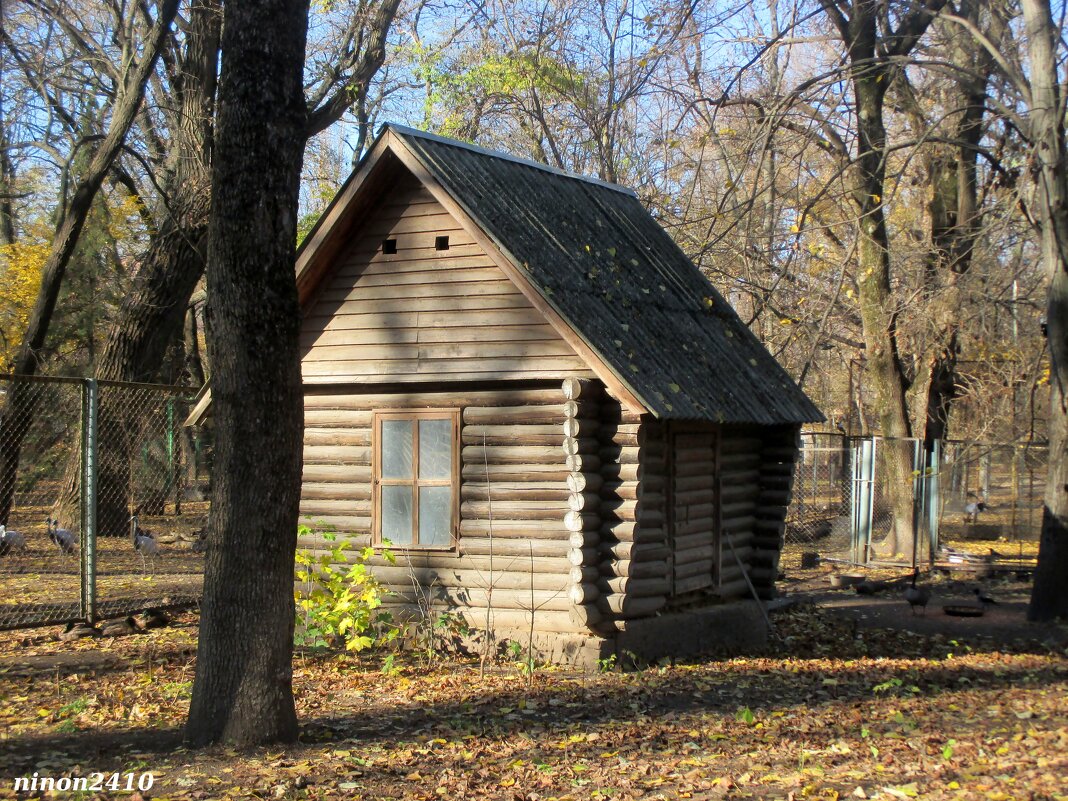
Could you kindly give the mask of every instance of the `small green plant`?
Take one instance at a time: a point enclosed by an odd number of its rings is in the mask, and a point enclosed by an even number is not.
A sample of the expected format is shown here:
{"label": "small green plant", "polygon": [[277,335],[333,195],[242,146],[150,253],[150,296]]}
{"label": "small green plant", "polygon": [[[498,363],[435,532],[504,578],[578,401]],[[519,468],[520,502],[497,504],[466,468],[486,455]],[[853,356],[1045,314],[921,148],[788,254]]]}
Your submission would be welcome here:
{"label": "small green plant", "polygon": [[753,725],[756,719],[754,714],[748,706],[746,706],[738,709],[736,713],[736,719],[749,725]]}
{"label": "small green plant", "polygon": [[617,660],[616,654],[611,654],[610,656],[598,660],[598,670],[602,673],[608,673],[614,670]]}
{"label": "small green plant", "polygon": [[63,705],[57,710],[56,715],[65,718],[74,716],[83,712],[88,708],[89,704],[88,699],[82,697]]}
{"label": "small green plant", "polygon": [[942,750],[942,756],[945,761],[949,762],[952,758],[954,750],[953,747],[956,743],[956,739],[949,739],[947,743]]}
{"label": "small green plant", "polygon": [[[333,546],[327,551],[317,556],[308,550],[298,551],[296,577],[301,584],[295,592],[300,619],[295,635],[295,643],[300,646],[335,647],[342,645],[349,651],[360,651],[373,645],[391,642],[400,634],[388,613],[379,611],[383,597],[389,593],[368,569],[368,562],[376,552],[370,547],[346,552],[347,540],[339,539],[335,533],[326,530],[321,536]],[[297,532],[301,538],[312,534],[311,527],[301,525]],[[388,548],[380,553],[392,565],[396,561]]]}
{"label": "small green plant", "polygon": [[898,678],[892,678],[885,682],[873,686],[872,692],[876,694],[887,692],[892,689],[899,688],[903,685],[903,681]]}
{"label": "small green plant", "polygon": [[396,665],[396,654],[390,653],[384,659],[380,670],[383,675],[390,676],[396,676],[401,672],[400,667]]}
{"label": "small green plant", "polygon": [[507,646],[507,651],[511,656],[513,661],[519,669],[522,674],[528,676],[533,676],[537,665],[533,655],[526,651],[521,643],[517,641],[509,640]]}

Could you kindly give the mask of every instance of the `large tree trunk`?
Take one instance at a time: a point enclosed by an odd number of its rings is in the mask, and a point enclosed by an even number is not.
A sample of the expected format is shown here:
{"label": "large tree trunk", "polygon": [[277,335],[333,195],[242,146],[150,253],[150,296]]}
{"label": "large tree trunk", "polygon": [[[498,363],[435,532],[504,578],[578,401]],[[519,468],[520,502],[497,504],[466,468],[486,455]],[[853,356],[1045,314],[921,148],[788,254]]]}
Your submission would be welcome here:
{"label": "large tree trunk", "polygon": [[885,95],[902,58],[910,53],[946,0],[931,0],[890,11],[889,4],[875,0],[853,0],[851,4],[820,0],[826,17],[834,24],[847,51],[849,76],[856,106],[857,152],[849,171],[850,192],[858,217],[858,301],[866,347],[868,379],[875,392],[877,417],[886,442],[883,466],[894,526],[883,547],[891,556],[900,555],[911,561],[915,555],[913,515],[913,473],[910,423],[906,399],[908,382],[900,358],[898,342],[898,304],[892,293],[890,277],[890,246],[884,211],[887,147],[884,114]]}
{"label": "large tree trunk", "polygon": [[1054,25],[1048,0],[1022,0],[1030,58],[1031,82],[1030,130],[1037,187],[1035,207],[1041,224],[1042,259],[1050,281],[1047,314],[1050,375],[1049,458],[1038,563],[1028,615],[1029,620],[1044,621],[1059,617],[1068,618],[1068,174],[1068,150],[1065,137],[1063,100],[1058,87],[1058,65],[1055,45],[1060,30]]}
{"label": "large tree trunk", "polygon": [[308,0],[226,0],[209,240],[208,285],[214,333],[208,343],[213,372],[213,397],[216,432],[215,489],[208,527],[208,548],[195,681],[186,735],[196,745],[223,740],[243,745],[296,739],[297,725],[292,689],[292,647],[295,612],[293,578],[302,458],[302,394],[299,355],[299,312],[294,270],[299,178],[307,119],[302,84]]}
{"label": "large tree trunk", "polygon": [[[958,393],[957,362],[962,309],[958,280],[970,270],[979,228],[977,166],[987,100],[987,86],[995,68],[994,60],[984,48],[976,47],[970,36],[948,29],[950,60],[961,70],[951,76],[955,86],[956,118],[952,138],[958,143],[929,159],[928,170],[932,194],[929,206],[931,246],[925,279],[929,315],[934,331],[935,348],[929,358],[922,407],[925,446],[930,450],[934,441],[947,437],[951,406]],[[958,14],[979,27],[985,0],[965,0],[959,5]],[[1004,21],[996,11],[991,14],[987,27],[993,41],[1002,41],[1005,35]]]}
{"label": "large tree trunk", "polygon": [[[33,376],[37,371],[42,350],[65,272],[97,193],[119,152],[140,107],[148,80],[152,73],[179,4],[179,0],[163,0],[156,23],[146,38],[141,59],[127,76],[120,96],[113,111],[108,131],[94,155],[57,228],[50,253],[42,270],[42,284],[28,324],[26,334],[13,364],[13,373]],[[5,434],[0,453],[0,522],[6,522],[13,502],[15,482],[22,443],[33,419],[35,394],[19,384],[9,395],[0,417],[0,428]]]}
{"label": "large tree trunk", "polygon": [[869,48],[859,36],[851,50],[851,58],[856,65],[853,86],[858,109],[858,155],[854,168],[853,199],[859,214],[858,279],[858,296],[866,349],[869,383],[874,388],[881,433],[886,439],[885,455],[882,466],[886,473],[886,489],[893,516],[892,528],[884,546],[889,555],[901,555],[909,561],[914,555],[912,454],[908,439],[911,434],[906,398],[906,380],[898,348],[898,306],[891,289],[889,242],[884,214],[886,137],[883,121],[883,99],[890,76],[887,69],[873,69],[870,60],[875,58],[875,22],[871,19]]}

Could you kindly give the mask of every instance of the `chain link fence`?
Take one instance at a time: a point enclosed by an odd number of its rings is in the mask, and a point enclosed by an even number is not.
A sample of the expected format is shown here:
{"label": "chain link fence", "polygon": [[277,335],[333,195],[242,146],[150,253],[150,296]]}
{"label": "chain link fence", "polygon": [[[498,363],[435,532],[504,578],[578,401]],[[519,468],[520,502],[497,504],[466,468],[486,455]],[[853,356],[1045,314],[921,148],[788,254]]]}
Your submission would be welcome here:
{"label": "chain link fence", "polygon": [[1047,445],[1034,443],[1000,444],[950,441],[944,444],[941,472],[942,540],[949,548],[960,543],[984,544],[994,555],[1020,558],[1034,550],[1041,531],[1043,501],[1049,457]]}
{"label": "chain link fence", "polygon": [[[18,628],[77,620],[121,617],[149,607],[197,603],[201,595],[203,570],[203,529],[206,524],[210,491],[210,452],[206,430],[182,427],[195,393],[185,388],[73,379],[0,376],[0,522],[6,526],[0,548],[0,628]],[[133,517],[143,535],[135,548]]]}
{"label": "chain link fence", "polygon": [[948,560],[951,554],[980,556],[989,562],[1033,559],[1040,530],[1048,451],[1045,445],[940,442],[929,452],[921,441],[847,437],[841,433],[803,433],[802,448],[795,471],[793,498],[785,529],[783,563],[788,567],[812,567],[820,560],[865,564]]}

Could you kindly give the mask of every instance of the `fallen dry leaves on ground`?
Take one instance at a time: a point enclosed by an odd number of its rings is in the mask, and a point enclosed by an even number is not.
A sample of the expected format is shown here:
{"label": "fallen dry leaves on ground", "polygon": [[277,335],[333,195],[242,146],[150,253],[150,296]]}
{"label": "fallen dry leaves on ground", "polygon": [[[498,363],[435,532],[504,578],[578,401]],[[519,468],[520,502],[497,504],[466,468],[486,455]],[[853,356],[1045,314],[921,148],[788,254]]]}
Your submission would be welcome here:
{"label": "fallen dry leaves on ground", "polygon": [[481,677],[475,663],[421,659],[412,653],[391,661],[320,656],[297,659],[295,677],[303,734],[299,745],[241,752],[226,749],[182,750],[179,729],[188,705],[195,651],[195,617],[187,616],[172,627],[116,640],[60,644],[37,632],[4,633],[0,680],[0,797],[13,797],[14,776],[152,771],[156,785],[146,797],[199,800],[229,798],[300,799],[636,799],[800,798],[1068,799],[1068,657],[1060,644],[999,647],[893,631],[859,629],[811,605],[777,613],[778,638],[763,655],[593,675],[540,667],[530,676],[506,662]]}

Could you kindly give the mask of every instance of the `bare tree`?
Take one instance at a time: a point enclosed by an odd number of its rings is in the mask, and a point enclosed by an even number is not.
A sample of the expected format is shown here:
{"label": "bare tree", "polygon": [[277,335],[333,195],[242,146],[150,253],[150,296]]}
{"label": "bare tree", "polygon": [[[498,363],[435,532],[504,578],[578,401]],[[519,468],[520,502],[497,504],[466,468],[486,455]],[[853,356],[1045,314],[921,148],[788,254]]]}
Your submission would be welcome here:
{"label": "bare tree", "polygon": [[[107,133],[103,137],[58,224],[50,253],[42,272],[42,284],[22,343],[14,361],[14,372],[21,375],[34,375],[38,369],[39,357],[59,293],[61,283],[96,195],[122,147],[127,134],[140,108],[146,87],[178,7],[178,0],[163,0],[152,28],[145,36],[141,58],[122,75],[121,90],[117,98]],[[0,415],[0,426],[6,433],[0,453],[0,520],[7,520],[13,500],[16,473],[22,442],[33,416],[33,395],[25,384],[16,383]]]}

